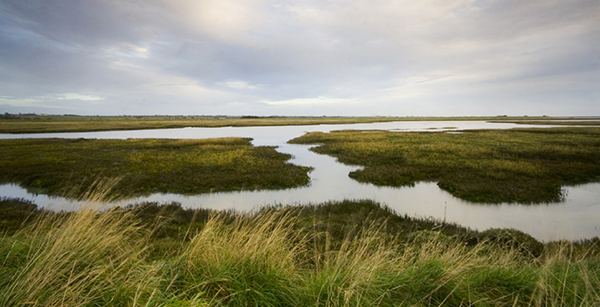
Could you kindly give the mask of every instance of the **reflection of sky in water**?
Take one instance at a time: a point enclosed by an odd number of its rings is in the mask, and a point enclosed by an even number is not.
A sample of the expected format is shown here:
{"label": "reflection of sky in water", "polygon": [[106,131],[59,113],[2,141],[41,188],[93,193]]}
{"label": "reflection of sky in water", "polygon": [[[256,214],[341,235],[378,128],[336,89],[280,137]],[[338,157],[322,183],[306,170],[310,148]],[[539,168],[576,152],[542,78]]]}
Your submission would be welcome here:
{"label": "reflection of sky in water", "polygon": [[[480,129],[484,128],[499,129],[525,126],[521,125],[458,121],[454,122],[404,122],[346,125],[292,126],[277,127],[195,128],[150,130],[16,135],[0,135],[0,138],[45,137],[82,138],[201,138],[235,136],[252,137],[254,145],[266,145],[279,146],[277,150],[294,155],[293,164],[315,167],[311,174],[311,185],[307,187],[274,191],[249,191],[207,194],[191,196],[168,194],[157,194],[124,202],[126,204],[144,201],[179,202],[185,207],[200,207],[218,209],[250,210],[263,205],[276,204],[303,204],[348,199],[371,199],[387,205],[399,213],[411,216],[428,217],[454,222],[464,226],[482,230],[495,227],[520,229],[542,240],[571,239],[589,238],[600,235],[600,184],[596,183],[567,188],[568,192],[565,202],[553,204],[531,205],[504,204],[498,205],[481,205],[463,201],[438,188],[435,183],[420,183],[412,187],[399,188],[381,187],[356,182],[348,177],[348,173],[357,168],[336,163],[334,158],[308,151],[309,146],[285,144],[286,141],[310,131],[325,131],[349,129],[398,129],[416,131],[437,131],[430,128],[457,127],[461,129]],[[45,195],[30,194],[16,185],[0,185],[0,195],[29,199],[40,205],[56,210],[74,210],[82,204],[60,198],[50,198]]]}

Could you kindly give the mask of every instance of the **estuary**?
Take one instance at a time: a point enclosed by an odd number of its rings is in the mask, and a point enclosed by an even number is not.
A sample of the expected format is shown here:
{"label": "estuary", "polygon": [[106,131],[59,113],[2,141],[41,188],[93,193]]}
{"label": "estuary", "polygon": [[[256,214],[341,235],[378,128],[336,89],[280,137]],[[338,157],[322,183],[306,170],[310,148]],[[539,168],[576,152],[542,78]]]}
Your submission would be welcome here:
{"label": "estuary", "polygon": [[[295,126],[257,127],[194,128],[70,133],[22,134],[1,134],[0,138],[81,138],[114,139],[141,138],[198,139],[224,137],[250,137],[254,146],[277,146],[277,151],[293,155],[290,163],[314,168],[309,174],[311,181],[310,186],[283,190],[270,190],[212,193],[196,195],[156,194],[103,205],[107,207],[148,201],[165,202],[178,202],[187,208],[231,209],[241,211],[251,210],[267,205],[307,204],[348,199],[370,199],[381,203],[401,214],[449,222],[480,230],[491,228],[514,228],[525,232],[542,241],[583,239],[600,236],[600,182],[575,186],[563,187],[565,201],[543,204],[481,204],[464,201],[439,188],[435,182],[420,182],[410,187],[380,187],[370,184],[360,183],[348,177],[348,173],[360,167],[341,164],[333,157],[317,154],[309,150],[313,145],[299,145],[287,144],[288,140],[309,132],[343,130],[431,131],[445,131],[458,134],[460,130],[481,129],[541,128],[550,126],[492,123],[477,121],[418,121],[364,124]],[[39,205],[52,210],[76,210],[82,203],[58,197],[51,197],[26,190],[14,184],[0,185],[0,196],[28,199]]]}

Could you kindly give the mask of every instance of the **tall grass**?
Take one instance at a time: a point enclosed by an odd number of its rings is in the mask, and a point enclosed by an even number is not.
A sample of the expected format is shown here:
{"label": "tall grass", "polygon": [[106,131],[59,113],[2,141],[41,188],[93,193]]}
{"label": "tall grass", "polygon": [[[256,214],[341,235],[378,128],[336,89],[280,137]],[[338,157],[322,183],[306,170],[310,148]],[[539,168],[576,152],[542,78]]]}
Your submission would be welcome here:
{"label": "tall grass", "polygon": [[127,288],[127,284],[135,273],[133,267],[143,247],[136,246],[132,239],[139,230],[130,214],[98,214],[96,210],[84,209],[75,214],[65,216],[50,214],[43,214],[31,228],[17,235],[29,243],[28,250],[25,261],[3,290],[1,299],[2,305],[7,306],[20,304],[31,305],[88,305],[100,301],[109,302],[131,296],[136,289]]}
{"label": "tall grass", "polygon": [[[202,212],[192,217],[185,234],[156,236],[156,228],[137,209],[113,209],[103,212],[87,209],[72,213],[38,212],[34,220],[17,232],[0,238],[0,305],[5,306],[597,306],[600,301],[600,259],[574,248],[575,244],[561,244],[539,256],[523,253],[517,249],[484,241],[471,245],[440,230],[422,230],[399,234],[389,230],[389,223],[394,223],[394,214],[382,219],[381,212],[366,205],[361,207],[356,201],[305,207],[270,208],[251,213],[213,212],[205,219]],[[335,211],[364,212],[362,225],[346,228],[341,234],[327,226]],[[328,207],[329,214],[319,215],[322,206]]]}
{"label": "tall grass", "polygon": [[294,290],[300,283],[300,275],[299,262],[304,239],[297,236],[292,230],[293,219],[287,215],[279,213],[262,213],[252,217],[240,214],[229,221],[225,218],[216,216],[209,220],[201,231],[193,237],[181,255],[185,263],[185,273],[182,278],[186,285],[195,285],[209,297],[213,303],[240,306],[270,306],[295,305],[298,293]]}

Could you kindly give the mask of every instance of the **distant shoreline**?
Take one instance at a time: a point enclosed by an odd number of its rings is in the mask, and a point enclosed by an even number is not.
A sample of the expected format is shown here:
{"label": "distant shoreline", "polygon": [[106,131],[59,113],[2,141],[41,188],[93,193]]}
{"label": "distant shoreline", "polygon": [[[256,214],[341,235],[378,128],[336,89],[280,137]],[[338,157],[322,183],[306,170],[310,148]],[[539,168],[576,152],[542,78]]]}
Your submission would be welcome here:
{"label": "distant shoreline", "polygon": [[255,116],[213,116],[199,115],[187,116],[183,115],[175,116],[165,116],[161,115],[143,116],[126,115],[120,116],[92,116],[70,115],[18,114],[0,114],[0,133],[9,133],[13,134],[32,133],[83,132],[121,130],[164,129],[173,128],[200,127],[230,127],[276,126],[369,123],[399,121],[488,121],[527,124],[547,124],[547,121],[553,121],[553,124],[571,124],[576,121],[581,125],[600,125],[600,117],[567,116],[563,117],[535,116],[507,116],[503,115],[482,117],[475,116],[453,117],[334,117],[330,116],[314,117]]}

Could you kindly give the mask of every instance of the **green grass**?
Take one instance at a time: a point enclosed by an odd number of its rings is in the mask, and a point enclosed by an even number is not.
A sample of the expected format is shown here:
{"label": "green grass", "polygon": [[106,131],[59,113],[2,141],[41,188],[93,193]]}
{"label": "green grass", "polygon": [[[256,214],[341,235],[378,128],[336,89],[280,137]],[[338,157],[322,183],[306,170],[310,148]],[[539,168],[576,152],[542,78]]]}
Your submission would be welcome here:
{"label": "green grass", "polygon": [[553,119],[549,117],[268,117],[246,116],[242,117],[214,116],[89,116],[61,115],[13,114],[0,115],[0,133],[40,133],[63,132],[99,131],[122,130],[155,129],[194,127],[223,127],[232,126],[236,127],[257,126],[305,125],[366,123],[397,121],[443,121],[450,120],[455,121],[492,120]]}
{"label": "green grass", "polygon": [[312,151],[333,156],[343,163],[364,166],[364,169],[350,173],[350,177],[362,182],[368,182],[382,186],[409,186],[421,181],[437,181],[439,186],[460,198],[475,202],[490,203],[510,202],[533,203],[560,201],[563,197],[561,186],[600,181],[600,128],[523,129],[479,131],[464,131],[460,134],[441,132],[336,131],[330,133],[314,132],[289,141],[298,144],[320,144]]}
{"label": "green grass", "polygon": [[292,156],[279,153],[272,147],[253,147],[249,139],[235,138],[218,139],[187,140],[149,139],[107,140],[77,139],[28,139],[0,140],[0,182],[15,182],[25,187],[53,195],[80,198],[93,186],[96,177],[119,178],[111,193],[127,197],[151,193],[167,193],[194,194],[221,191],[267,189],[281,189],[301,186],[309,183],[308,168],[286,163]]}
{"label": "green grass", "polygon": [[[21,203],[25,208],[11,217],[22,217],[22,225],[0,237],[0,305],[5,306],[596,306],[600,299],[600,267],[598,241],[542,244],[539,256],[516,249],[528,235],[514,236],[507,241],[452,225],[398,216],[388,209],[370,201],[346,201],[298,207],[272,207],[249,213],[220,212],[203,209],[185,210],[176,205],[141,204],[124,209],[117,208],[101,213],[87,209],[74,213],[56,213],[31,210],[29,203]],[[18,201],[5,199],[0,202],[2,213],[16,210]]]}

